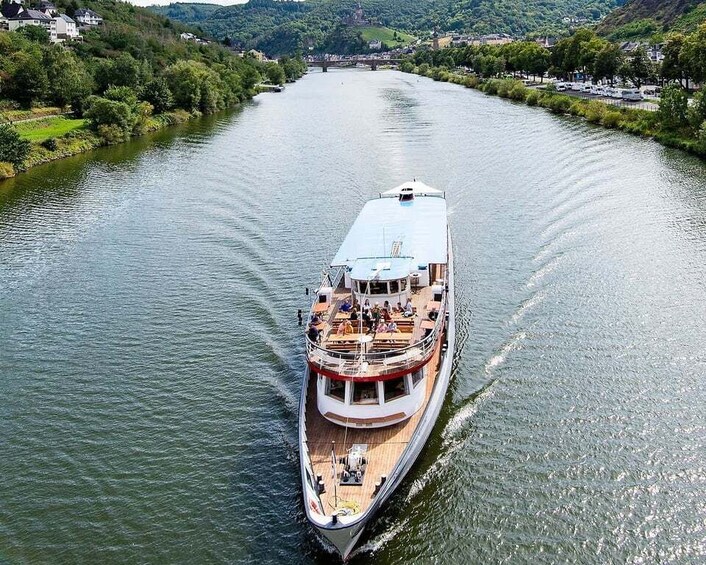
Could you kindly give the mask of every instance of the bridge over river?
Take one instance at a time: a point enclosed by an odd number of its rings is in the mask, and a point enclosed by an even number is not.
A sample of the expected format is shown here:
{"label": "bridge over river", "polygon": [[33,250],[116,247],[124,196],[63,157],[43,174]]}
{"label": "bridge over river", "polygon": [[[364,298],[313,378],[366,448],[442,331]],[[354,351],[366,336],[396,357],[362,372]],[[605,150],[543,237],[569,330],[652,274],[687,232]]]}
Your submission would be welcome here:
{"label": "bridge over river", "polygon": [[323,72],[327,72],[328,68],[333,67],[345,68],[346,67],[354,67],[358,65],[362,65],[369,66],[372,70],[376,70],[379,65],[397,65],[404,60],[400,58],[388,58],[372,57],[351,59],[349,58],[341,58],[331,59],[323,58],[311,59],[307,61],[308,66],[313,67],[321,67]]}

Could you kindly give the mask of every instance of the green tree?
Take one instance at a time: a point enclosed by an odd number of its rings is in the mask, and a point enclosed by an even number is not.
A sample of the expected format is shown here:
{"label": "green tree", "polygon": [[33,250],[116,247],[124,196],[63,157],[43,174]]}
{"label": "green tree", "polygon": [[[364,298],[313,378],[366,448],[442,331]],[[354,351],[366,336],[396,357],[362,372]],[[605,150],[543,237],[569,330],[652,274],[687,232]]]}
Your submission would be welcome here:
{"label": "green tree", "polygon": [[683,88],[675,84],[670,84],[663,89],[659,105],[658,115],[663,126],[668,129],[678,129],[687,125],[688,98],[686,93]]}
{"label": "green tree", "polygon": [[669,80],[678,80],[683,87],[685,79],[688,85],[688,78],[680,60],[680,55],[684,42],[684,36],[678,32],[667,36],[663,51],[664,58],[661,67],[661,75],[663,79]]}
{"label": "green tree", "polygon": [[10,75],[8,92],[11,98],[19,102],[26,107],[31,107],[32,103],[36,102],[45,96],[48,86],[48,80],[46,71],[41,62],[34,57],[24,52],[19,52],[14,55],[12,61],[14,68]]}
{"label": "green tree", "polygon": [[653,75],[651,62],[644,48],[640,48],[635,51],[630,59],[620,67],[620,73],[624,80],[628,80],[633,83],[636,88],[640,88],[649,77]]}
{"label": "green tree", "polygon": [[143,98],[152,105],[156,113],[163,113],[171,109],[174,104],[174,99],[166,80],[162,77],[158,77],[147,83],[143,91]]}
{"label": "green tree", "polygon": [[268,79],[270,83],[275,84],[281,85],[286,81],[286,76],[284,71],[281,66],[277,63],[267,63],[265,68],[265,72]]}
{"label": "green tree", "polygon": [[27,25],[19,28],[16,33],[25,37],[31,41],[44,45],[48,45],[50,42],[50,38],[48,30],[44,26],[31,25]]}
{"label": "green tree", "polygon": [[706,80],[706,24],[702,24],[695,32],[685,37],[679,56],[679,61],[685,72],[694,81],[700,83]]}
{"label": "green tree", "polygon": [[21,167],[30,152],[31,146],[29,141],[21,138],[18,132],[10,124],[2,124],[0,127],[0,162],[5,162],[13,164],[17,168]]}
{"label": "green tree", "polygon": [[612,86],[614,78],[622,64],[622,53],[617,45],[608,43],[599,51],[596,55],[592,72],[594,81],[599,81],[605,79],[609,81]]}
{"label": "green tree", "polygon": [[52,102],[62,107],[72,104],[80,106],[81,101],[89,96],[92,90],[92,80],[84,65],[73,52],[59,46],[55,46],[45,51],[44,62],[48,79],[48,94]]}

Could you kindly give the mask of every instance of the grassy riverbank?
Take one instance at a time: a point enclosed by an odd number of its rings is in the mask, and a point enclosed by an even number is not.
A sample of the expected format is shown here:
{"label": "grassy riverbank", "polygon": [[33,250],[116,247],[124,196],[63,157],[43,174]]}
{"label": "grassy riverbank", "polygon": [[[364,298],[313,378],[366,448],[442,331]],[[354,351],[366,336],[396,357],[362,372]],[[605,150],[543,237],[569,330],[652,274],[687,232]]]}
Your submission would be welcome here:
{"label": "grassy riverbank", "polygon": [[420,66],[414,68],[411,72],[438,81],[449,82],[481,91],[487,95],[496,96],[535,107],[542,107],[556,114],[570,115],[582,118],[591,123],[611,129],[617,129],[631,134],[654,139],[663,145],[680,149],[696,155],[706,159],[706,130],[688,125],[686,114],[686,101],[684,119],[677,123],[667,119],[670,115],[662,109],[656,112],[615,106],[603,102],[561,94],[549,88],[545,89],[528,88],[521,81],[512,79],[482,79],[474,75],[458,74],[439,67]]}

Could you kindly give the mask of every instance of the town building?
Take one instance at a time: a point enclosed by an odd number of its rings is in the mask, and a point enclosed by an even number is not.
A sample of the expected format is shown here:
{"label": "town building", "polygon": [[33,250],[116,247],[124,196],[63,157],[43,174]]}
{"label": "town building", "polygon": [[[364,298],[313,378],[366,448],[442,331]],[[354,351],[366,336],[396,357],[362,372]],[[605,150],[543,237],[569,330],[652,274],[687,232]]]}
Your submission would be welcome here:
{"label": "town building", "polygon": [[382,49],[382,41],[380,40],[373,40],[369,42],[368,46],[370,50],[378,50]]}
{"label": "town building", "polygon": [[22,27],[31,25],[40,26],[46,29],[51,36],[51,31],[56,29],[55,23],[51,17],[37,10],[29,9],[24,9],[14,16],[7,18],[9,25],[9,31],[16,31]]}
{"label": "town building", "polygon": [[80,36],[76,23],[74,20],[65,14],[60,14],[54,17],[56,28],[56,42],[70,41],[79,38]]}
{"label": "town building", "polygon": [[80,25],[93,26],[101,25],[103,22],[103,18],[99,14],[94,11],[90,9],[85,8],[81,8],[76,10],[74,16],[75,21]]}

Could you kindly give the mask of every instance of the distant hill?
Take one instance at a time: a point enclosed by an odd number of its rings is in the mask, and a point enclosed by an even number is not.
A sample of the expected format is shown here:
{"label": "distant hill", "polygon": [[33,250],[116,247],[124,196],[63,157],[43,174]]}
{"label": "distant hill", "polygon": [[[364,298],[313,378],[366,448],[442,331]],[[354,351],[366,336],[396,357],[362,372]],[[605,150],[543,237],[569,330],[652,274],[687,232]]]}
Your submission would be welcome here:
{"label": "distant hill", "polygon": [[429,37],[436,26],[443,32],[461,32],[481,34],[504,33],[521,36],[531,33],[556,35],[567,32],[570,26],[596,23],[619,4],[621,0],[362,0],[363,17],[367,23],[359,26],[343,25],[344,19],[350,22],[357,3],[352,0],[251,0],[247,3],[221,7],[205,4],[180,3],[167,6],[153,6],[152,10],[171,19],[200,27],[208,34],[220,39],[227,37],[245,48],[257,48],[271,55],[324,50],[333,47],[360,52],[367,47],[367,38],[372,36],[361,28],[388,28],[391,34],[408,34],[417,37]]}
{"label": "distant hill", "polygon": [[669,30],[684,31],[690,31],[706,20],[706,0],[628,0],[625,5],[616,9],[603,20],[598,28],[599,33],[616,40],[641,39],[647,39],[655,35],[659,36]]}

